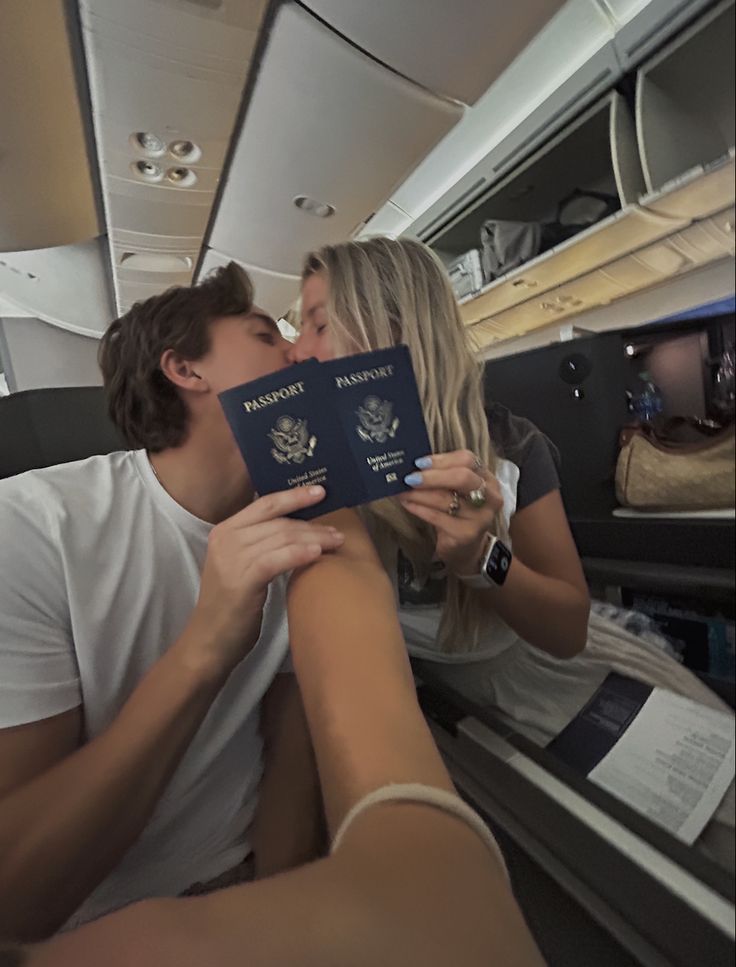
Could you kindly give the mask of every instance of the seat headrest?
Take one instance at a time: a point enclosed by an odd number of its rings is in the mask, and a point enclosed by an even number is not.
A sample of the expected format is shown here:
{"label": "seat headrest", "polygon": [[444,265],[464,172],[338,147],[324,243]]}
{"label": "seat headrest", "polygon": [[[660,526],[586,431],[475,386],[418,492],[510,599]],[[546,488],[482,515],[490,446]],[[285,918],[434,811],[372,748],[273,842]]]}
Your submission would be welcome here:
{"label": "seat headrest", "polygon": [[0,398],[0,479],[30,470],[83,459],[90,456],[128,449],[108,416],[103,387],[68,387],[28,390]]}

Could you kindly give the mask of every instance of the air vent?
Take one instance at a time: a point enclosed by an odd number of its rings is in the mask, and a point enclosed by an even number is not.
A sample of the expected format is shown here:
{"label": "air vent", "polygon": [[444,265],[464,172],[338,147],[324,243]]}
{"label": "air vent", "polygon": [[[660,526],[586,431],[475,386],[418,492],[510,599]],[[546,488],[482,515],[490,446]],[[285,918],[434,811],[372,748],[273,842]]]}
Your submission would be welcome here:
{"label": "air vent", "polygon": [[120,266],[128,270],[157,273],[179,273],[191,271],[193,263],[192,257],[161,253],[135,253],[125,252],[120,259]]}

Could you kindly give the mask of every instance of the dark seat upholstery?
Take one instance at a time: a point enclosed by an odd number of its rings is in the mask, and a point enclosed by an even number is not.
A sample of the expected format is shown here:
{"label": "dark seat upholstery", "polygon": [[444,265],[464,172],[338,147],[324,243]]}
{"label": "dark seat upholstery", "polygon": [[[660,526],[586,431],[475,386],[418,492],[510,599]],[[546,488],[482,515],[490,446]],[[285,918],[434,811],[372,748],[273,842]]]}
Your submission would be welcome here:
{"label": "dark seat upholstery", "polygon": [[78,460],[127,448],[108,416],[103,387],[64,387],[23,391],[0,399],[0,478],[8,477],[30,470]]}

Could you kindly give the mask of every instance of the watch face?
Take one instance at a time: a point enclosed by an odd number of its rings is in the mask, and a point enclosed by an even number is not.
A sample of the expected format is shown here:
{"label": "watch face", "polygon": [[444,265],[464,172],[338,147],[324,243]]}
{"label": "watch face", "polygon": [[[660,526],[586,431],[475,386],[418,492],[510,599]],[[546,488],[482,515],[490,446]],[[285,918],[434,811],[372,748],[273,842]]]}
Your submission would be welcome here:
{"label": "watch face", "polygon": [[499,585],[503,584],[506,578],[512,559],[512,553],[502,542],[497,540],[494,544],[491,550],[486,563],[485,570],[486,574],[490,580]]}

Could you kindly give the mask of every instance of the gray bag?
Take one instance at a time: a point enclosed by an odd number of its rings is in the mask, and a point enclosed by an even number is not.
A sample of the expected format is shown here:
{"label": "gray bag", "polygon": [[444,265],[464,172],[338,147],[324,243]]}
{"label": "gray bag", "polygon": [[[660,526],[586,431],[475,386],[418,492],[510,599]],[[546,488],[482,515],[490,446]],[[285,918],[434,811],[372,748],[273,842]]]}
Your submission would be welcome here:
{"label": "gray bag", "polygon": [[484,282],[489,283],[525,263],[540,253],[542,244],[542,228],[541,224],[496,220],[487,220],[481,227],[482,262]]}

